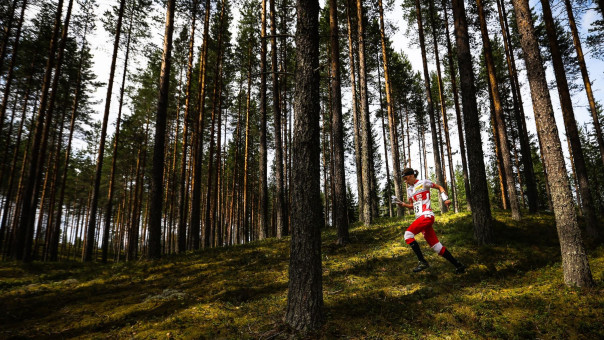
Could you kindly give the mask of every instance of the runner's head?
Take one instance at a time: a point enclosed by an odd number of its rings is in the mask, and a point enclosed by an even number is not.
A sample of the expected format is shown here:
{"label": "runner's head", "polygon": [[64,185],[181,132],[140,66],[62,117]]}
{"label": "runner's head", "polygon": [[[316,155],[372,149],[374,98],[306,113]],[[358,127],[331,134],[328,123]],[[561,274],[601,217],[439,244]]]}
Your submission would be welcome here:
{"label": "runner's head", "polygon": [[402,172],[402,179],[408,184],[414,184],[416,180],[417,174],[418,176],[418,171],[411,168],[405,168]]}

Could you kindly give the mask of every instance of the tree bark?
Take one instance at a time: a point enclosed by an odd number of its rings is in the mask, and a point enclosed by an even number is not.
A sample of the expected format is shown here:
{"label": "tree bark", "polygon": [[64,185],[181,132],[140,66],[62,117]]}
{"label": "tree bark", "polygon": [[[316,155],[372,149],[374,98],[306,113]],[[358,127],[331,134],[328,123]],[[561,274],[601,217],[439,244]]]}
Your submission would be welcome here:
{"label": "tree bark", "polygon": [[560,141],[554,115],[538,43],[535,33],[528,1],[524,0],[513,0],[517,26],[519,30],[521,46],[525,57],[526,68],[530,86],[537,129],[545,147],[542,151],[548,175],[557,229],[561,247],[562,263],[565,284],[583,287],[594,286],[589,264],[578,224],[568,180]]}
{"label": "tree bark", "polygon": [[97,158],[93,191],[92,196],[90,217],[88,226],[86,240],[87,238],[86,248],[82,258],[84,262],[92,261],[93,242],[97,211],[101,177],[104,157],[105,142],[110,108],[114,77],[120,38],[125,4],[125,0],[121,0],[119,10],[114,43],[113,53],[106,97],[104,115]]}
{"label": "tree bark", "polygon": [[[443,172],[439,148],[438,135],[435,119],[434,107],[430,82],[430,76],[427,63],[427,59],[422,19],[422,14],[420,0],[415,0],[416,12],[420,45],[424,76],[424,83],[428,105],[428,113],[430,121],[430,125],[432,138],[432,143],[435,166],[437,184],[446,187],[443,177]],[[439,195],[438,201],[439,201],[441,211],[445,213],[448,209],[443,203]]]}
{"label": "tree bark", "polygon": [[193,155],[193,165],[194,169],[192,191],[190,225],[190,242],[189,249],[194,249],[196,250],[200,248],[201,214],[201,194],[203,142],[204,118],[205,103],[207,63],[209,36],[209,26],[211,7],[210,0],[206,0],[205,5],[204,30],[202,46],[199,61],[200,66],[199,75],[199,90],[196,110],[198,115],[197,118],[195,135],[193,139],[194,146]]}
{"label": "tree bark", "polygon": [[471,192],[465,194],[471,199],[474,234],[475,239],[480,245],[492,243],[493,239],[492,220],[488,192],[480,131],[480,121],[477,107],[475,86],[468,30],[464,4],[462,0],[452,0],[455,31],[462,96],[462,104],[464,112],[464,123],[467,145],[468,163],[470,178]]}
{"label": "tree bark", "polygon": [[[32,259],[31,256],[34,228],[34,217],[38,200],[41,173],[45,158],[49,130],[52,122],[52,107],[48,105],[50,98],[49,94],[53,69],[55,62],[55,53],[57,50],[57,43],[58,35],[61,24],[61,17],[63,1],[59,0],[56,13],[52,38],[51,39],[49,51],[49,57],[47,61],[42,88],[42,92],[40,100],[33,138],[30,161],[24,185],[22,205],[17,226],[16,243],[14,249],[14,257],[18,260],[22,260],[29,263]],[[66,33],[67,28],[63,29]],[[54,77],[58,78],[59,74]]]}
{"label": "tree bark", "polygon": [[371,183],[372,179],[373,161],[372,155],[371,128],[369,109],[367,82],[367,75],[365,53],[365,41],[363,4],[363,0],[356,0],[357,9],[357,30],[359,65],[360,107],[359,121],[360,119],[361,163],[363,194],[363,205],[362,210],[363,218],[363,222],[367,227],[372,223],[373,217],[372,211],[373,199],[373,191]]}
{"label": "tree bark", "polygon": [[[219,164],[218,157],[214,165],[215,150],[219,156],[220,150],[216,151],[216,144],[214,136],[216,128],[216,122],[220,116],[220,102],[222,93],[221,84],[223,56],[222,45],[222,35],[225,6],[224,1],[221,7],[217,46],[217,64],[214,75],[214,86],[212,102],[211,126],[208,165],[207,188],[204,231],[204,248],[212,247],[214,243],[213,234],[215,227],[217,206],[215,200],[218,194],[216,183],[213,176],[218,176]],[[220,131],[220,122],[218,122],[218,131]],[[218,137],[221,135],[218,132]]]}
{"label": "tree bark", "polygon": [[347,0],[347,22],[348,32],[349,54],[350,69],[352,100],[352,107],[355,155],[355,159],[357,183],[358,198],[359,216],[360,220],[363,221],[363,215],[362,211],[364,204],[363,183],[361,157],[361,148],[359,122],[358,101],[357,103],[356,75],[354,51],[353,32],[351,11],[352,9],[352,0]]}
{"label": "tree bark", "polygon": [[324,321],[323,306],[321,255],[321,236],[320,231],[323,226],[322,210],[320,195],[320,141],[319,72],[319,39],[318,24],[319,4],[317,0],[297,0],[297,19],[296,42],[297,51],[296,76],[294,138],[292,146],[293,157],[292,178],[293,185],[292,226],[287,309],[285,319],[287,324],[297,330],[305,332],[318,329]]}
{"label": "tree bark", "polygon": [[[124,61],[122,80],[120,91],[120,97],[118,109],[118,116],[116,120],[116,125],[114,137],[113,152],[108,192],[108,201],[105,210],[105,215],[102,240],[102,262],[106,264],[108,254],[109,232],[112,214],[115,176],[119,146],[119,140],[121,117],[123,106],[126,81],[127,77],[128,63],[130,50],[131,34],[133,22],[132,13],[131,14],[127,35],[126,49]],[[135,10],[131,9],[132,12]]]}
{"label": "tree bark", "polygon": [[276,24],[275,0],[269,0],[270,6],[270,17],[271,25],[270,29],[271,37],[271,65],[272,69],[273,97],[274,131],[275,155],[275,169],[276,193],[274,209],[276,213],[276,224],[275,226],[278,239],[287,233],[287,227],[285,209],[283,162],[282,133],[281,132],[282,127],[281,116],[282,116],[281,107],[278,71],[277,64],[278,64],[277,55],[276,29],[277,23]]}
{"label": "tree bark", "polygon": [[[429,0],[429,6],[433,41],[433,45],[435,57],[435,62],[437,70],[437,76],[439,93],[439,97],[441,105],[442,126],[444,131],[445,141],[447,152],[449,167],[449,173],[451,184],[451,199],[452,197],[455,213],[459,212],[455,180],[454,167],[453,165],[451,145],[449,132],[448,119],[446,109],[446,102],[444,94],[444,89],[440,64],[440,59],[438,45],[436,24],[434,21],[436,13],[435,13],[433,0]],[[447,189],[446,182],[446,177],[443,181],[445,190]],[[444,165],[444,157],[443,155],[442,160]],[[443,176],[445,173],[444,168],[443,170]],[[442,145],[442,136],[441,138],[441,147]]]}
{"label": "tree bark", "polygon": [[191,105],[191,95],[193,64],[197,12],[198,8],[198,0],[194,0],[193,4],[191,24],[190,39],[188,49],[188,59],[186,81],[185,108],[183,123],[183,142],[179,184],[179,211],[178,234],[177,248],[179,253],[185,252],[187,246],[187,222],[187,209],[188,205],[187,198],[187,189],[185,185],[185,181],[187,164],[187,156],[189,133],[189,125]]}
{"label": "tree bark", "polygon": [[267,92],[266,76],[267,72],[266,62],[267,56],[266,27],[266,0],[262,0],[261,27],[261,32],[260,71],[260,123],[259,136],[260,140],[259,157],[259,186],[260,190],[259,195],[260,204],[259,217],[258,221],[259,225],[258,235],[259,239],[264,239],[268,232],[268,198],[267,175],[267,106],[266,102]]}
{"label": "tree bark", "polygon": [[[17,60],[18,53],[25,11],[27,6],[27,0],[23,0],[22,7],[15,37],[15,42],[13,46],[11,61],[9,67],[8,72],[5,79],[4,89],[4,93],[1,106],[0,107],[0,138],[1,138],[3,129],[3,125],[9,98],[14,72],[15,65]],[[0,61],[0,69],[3,65],[3,61]],[[8,31],[5,36],[5,39],[8,39]],[[4,51],[0,54],[3,55]],[[16,3],[16,0],[13,2]],[[0,180],[2,180],[1,176]],[[14,11],[14,4],[13,9]]]}
{"label": "tree bark", "polygon": [[[578,61],[580,68],[588,101],[592,115],[594,127],[599,148],[601,159],[604,166],[604,139],[600,123],[597,112],[596,103],[593,93],[590,80],[585,61],[581,43],[574,17],[571,2],[568,0],[564,0],[573,39],[573,43],[577,54]],[[604,0],[599,0],[600,8],[604,14]]]}
{"label": "tree bark", "polygon": [[163,185],[163,175],[165,155],[164,151],[165,145],[167,112],[171,64],[172,40],[174,25],[174,20],[175,0],[169,0],[167,4],[166,22],[162,60],[160,79],[160,87],[156,118],[155,135],[150,204],[149,210],[148,241],[148,257],[152,259],[157,259],[161,257],[161,228]]}
{"label": "tree bark", "polygon": [[447,58],[449,66],[449,72],[451,76],[451,90],[453,94],[457,121],[458,133],[460,149],[460,153],[462,164],[462,172],[464,180],[464,187],[466,195],[467,207],[468,211],[471,211],[471,202],[469,198],[470,190],[470,186],[468,174],[468,168],[466,154],[466,148],[463,133],[463,123],[461,114],[455,68],[454,69],[453,55],[450,38],[449,27],[447,4],[447,0],[442,0],[444,16],[445,31],[447,44]]}
{"label": "tree bark", "polygon": [[476,0],[479,17],[484,52],[491,92],[493,100],[495,119],[497,123],[499,143],[503,162],[502,166],[505,173],[507,189],[509,197],[512,219],[519,221],[521,217],[519,205],[515,187],[514,175],[512,167],[511,154],[508,141],[506,124],[496,76],[496,72],[493,58],[485,15],[482,0]]}
{"label": "tree bark", "polygon": [[569,89],[561,53],[559,46],[552,13],[550,7],[549,0],[541,0],[543,16],[547,33],[558,91],[567,138],[569,141],[572,158],[577,177],[582,211],[587,223],[586,228],[587,235],[593,239],[597,239],[599,233],[598,226],[599,225],[592,200],[586,165],[574,113]]}
{"label": "tree bark", "polygon": [[518,128],[518,133],[520,141],[520,148],[522,156],[523,171],[527,188],[526,190],[529,208],[529,213],[533,213],[538,210],[537,193],[537,189],[528,134],[527,132],[524,112],[516,68],[514,54],[510,47],[511,43],[507,18],[506,10],[503,2],[497,0],[498,14],[503,37],[504,46],[506,54],[506,60],[511,80],[511,87],[514,109],[515,118]]}
{"label": "tree bark", "polygon": [[[403,190],[400,166],[400,153],[398,141],[398,134],[396,128],[397,125],[395,117],[390,76],[387,50],[383,14],[382,0],[378,0],[378,4],[380,29],[380,35],[382,54],[384,73],[386,95],[388,118],[389,133],[391,148],[391,152],[394,182],[395,195],[401,199],[403,199]],[[397,216],[404,216],[404,211],[403,207],[396,205]],[[387,155],[385,152],[385,156],[387,159]]]}

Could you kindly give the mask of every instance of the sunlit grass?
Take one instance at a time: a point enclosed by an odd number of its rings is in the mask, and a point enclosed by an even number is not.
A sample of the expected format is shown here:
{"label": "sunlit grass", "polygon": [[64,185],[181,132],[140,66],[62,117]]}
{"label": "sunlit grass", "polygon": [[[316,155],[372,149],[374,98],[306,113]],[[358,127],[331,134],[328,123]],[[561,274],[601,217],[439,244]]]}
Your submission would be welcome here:
{"label": "sunlit grass", "polygon": [[[323,283],[326,323],[312,338],[449,338],[604,338],[604,246],[589,249],[590,263],[597,287],[592,289],[568,288],[563,284],[559,246],[552,216],[545,214],[526,216],[521,222],[513,222],[507,213],[496,212],[495,232],[497,243],[488,247],[475,247],[470,215],[466,213],[438,215],[435,228],[442,243],[469,268],[466,274],[456,276],[450,264],[432,252],[420,235],[417,239],[432,267],[418,274],[410,272],[417,260],[402,238],[405,227],[411,222],[411,217],[400,219],[378,219],[373,226],[354,226],[351,231],[352,243],[346,246],[335,246],[336,232],[328,229],[322,234]],[[289,336],[282,323],[287,298],[289,239],[265,240],[246,245],[170,256],[156,262],[143,261],[117,264],[47,263],[20,264],[0,262],[0,338],[22,337],[69,338],[281,338]]]}

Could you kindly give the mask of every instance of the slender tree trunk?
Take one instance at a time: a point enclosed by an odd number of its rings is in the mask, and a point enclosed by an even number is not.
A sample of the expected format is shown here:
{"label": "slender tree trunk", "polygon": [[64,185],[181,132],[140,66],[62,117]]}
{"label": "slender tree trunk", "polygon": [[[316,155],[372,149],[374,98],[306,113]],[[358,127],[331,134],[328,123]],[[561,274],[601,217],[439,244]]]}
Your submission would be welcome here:
{"label": "slender tree trunk", "polygon": [[[449,132],[448,119],[446,109],[446,102],[444,93],[444,89],[440,64],[440,59],[437,36],[437,28],[434,19],[436,14],[434,8],[433,0],[429,0],[429,7],[432,31],[433,39],[433,45],[435,57],[435,61],[437,70],[437,77],[439,93],[439,97],[441,105],[442,125],[444,132],[448,158],[449,168],[449,173],[451,184],[451,194],[454,205],[454,212],[459,212],[456,187],[451,145]],[[443,181],[445,189],[447,188],[446,183],[446,177]],[[447,174],[446,173],[443,168],[443,175]],[[443,155],[442,160],[444,165],[444,157]],[[442,145],[442,136],[441,138],[441,147]]]}
{"label": "slender tree trunk", "polygon": [[243,187],[243,225],[241,229],[243,235],[241,235],[243,243],[248,242],[248,232],[249,224],[248,226],[249,202],[248,186],[249,166],[249,160],[250,134],[251,103],[251,78],[252,62],[251,45],[248,51],[249,62],[248,63],[248,76],[246,106],[246,124],[245,141],[244,164]]}
{"label": "slender tree trunk", "polygon": [[503,168],[503,159],[501,149],[499,134],[499,129],[498,124],[495,118],[494,107],[490,87],[492,86],[488,83],[489,92],[489,96],[491,112],[491,123],[493,136],[494,140],[495,154],[495,158],[499,182],[500,191],[502,204],[502,209],[507,210],[509,206],[509,202],[508,197],[509,195],[506,184],[506,174]]}
{"label": "slender tree trunk", "polygon": [[372,177],[373,166],[371,134],[372,130],[370,120],[368,96],[367,75],[365,53],[365,41],[363,4],[363,0],[356,0],[357,20],[357,32],[359,61],[360,111],[359,117],[360,123],[361,159],[362,182],[363,190],[363,205],[362,209],[363,219],[363,223],[368,227],[372,222],[374,217],[372,213],[373,197],[373,192],[371,183]]}
{"label": "slender tree trunk", "polygon": [[189,132],[189,126],[191,103],[191,93],[194,49],[195,33],[198,5],[198,1],[194,0],[193,4],[190,39],[188,50],[188,59],[186,80],[185,109],[183,124],[183,144],[179,183],[179,211],[178,234],[178,252],[181,253],[186,250],[186,244],[187,236],[186,232],[187,204],[186,200],[187,190],[185,183],[187,163],[187,156]]}
{"label": "slender tree trunk", "polygon": [[[102,240],[102,261],[103,263],[107,262],[109,236],[109,232],[111,220],[114,189],[115,174],[119,149],[119,138],[121,118],[127,74],[130,49],[131,35],[133,20],[133,14],[131,13],[127,35],[126,50],[125,54],[121,89],[120,90],[120,99],[118,109],[118,116],[116,120],[116,124],[113,147],[113,155],[109,180],[108,197],[108,201],[105,210],[105,216]],[[135,12],[132,8],[131,12]]]}
{"label": "slender tree trunk", "polygon": [[567,138],[569,141],[572,158],[578,181],[578,187],[582,204],[581,206],[583,214],[586,220],[586,231],[589,238],[597,239],[599,232],[598,227],[599,223],[595,214],[595,208],[592,202],[590,186],[588,182],[588,175],[578,129],[572,105],[572,101],[568,85],[561,53],[558,45],[558,41],[555,29],[554,21],[549,2],[549,0],[541,0],[542,10],[547,33],[558,91]]}
{"label": "slender tree trunk", "polygon": [[[573,43],[577,54],[578,61],[580,68],[592,116],[601,158],[603,164],[604,166],[604,139],[602,134],[602,130],[598,116],[596,107],[596,103],[593,92],[582,49],[581,43],[575,21],[571,3],[569,0],[564,0],[573,39]],[[604,12],[604,0],[599,0],[600,9]]]}
{"label": "slender tree trunk", "polygon": [[528,1],[524,0],[513,0],[516,20],[520,35],[520,41],[525,59],[526,68],[532,97],[536,123],[540,138],[547,147],[542,150],[548,175],[557,229],[561,247],[562,263],[565,284],[583,287],[588,287],[594,285],[588,260],[579,228],[566,172],[562,150],[554,115],[538,43],[535,33]]}
{"label": "slender tree trunk", "polygon": [[524,113],[516,69],[514,53],[510,50],[511,43],[505,7],[503,1],[497,0],[499,18],[502,31],[504,46],[506,53],[506,58],[508,69],[511,79],[511,88],[514,106],[515,119],[517,123],[521,149],[523,169],[525,180],[527,187],[527,196],[529,203],[529,213],[533,213],[537,211],[537,189],[534,171],[529,140],[526,125]]}
{"label": "slender tree trunk", "polygon": [[90,218],[87,233],[87,246],[83,256],[83,261],[91,261],[92,257],[94,234],[94,227],[96,224],[96,220],[98,201],[104,156],[105,141],[110,108],[114,77],[117,57],[121,32],[124,10],[125,4],[125,0],[121,0],[119,10],[114,43],[113,54],[111,65],[106,98],[105,103],[105,108],[103,121],[97,158],[93,193],[92,198]]}
{"label": "slender tree trunk", "polygon": [[[8,5],[9,7],[7,15],[9,21],[2,24],[4,33],[2,43],[0,46],[0,74],[2,74],[2,69],[4,65],[4,59],[6,55],[7,48],[14,19],[14,14],[19,0],[13,0],[9,6],[7,1],[4,2],[4,6]],[[1,119],[5,117],[0,117]],[[21,7],[24,8],[25,6]]]}
{"label": "slender tree trunk", "polygon": [[520,220],[521,215],[515,188],[514,173],[513,173],[510,149],[508,144],[507,129],[496,76],[496,72],[493,58],[485,15],[482,0],[476,0],[481,28],[483,46],[488,74],[488,80],[491,86],[491,90],[495,112],[495,118],[499,130],[497,136],[499,138],[503,163],[503,169],[505,170],[507,190],[509,194],[509,199],[512,217],[516,221]]}
{"label": "slender tree trunk", "polygon": [[[17,165],[20,148],[14,147],[13,154],[10,162],[9,177],[2,210],[2,218],[0,222],[0,253],[4,254],[3,249],[8,249],[9,242],[11,241],[9,237],[6,238],[6,244],[3,243],[5,234],[8,235],[8,225],[10,208],[13,206],[13,202],[18,204],[18,200],[12,200],[15,182],[18,177],[17,170]],[[15,147],[21,145],[21,140],[27,116],[28,103],[32,86],[33,76],[34,71],[32,62],[31,72],[28,78],[24,99],[20,122],[15,143]],[[24,154],[24,161],[26,157]],[[27,144],[29,145],[29,140]]]}
{"label": "slender tree trunk", "polygon": [[341,89],[339,31],[338,21],[337,0],[330,0],[329,4],[330,8],[330,75],[331,79],[330,86],[331,96],[332,124],[332,135],[334,175],[333,179],[334,187],[333,208],[334,206],[333,223],[338,235],[337,244],[344,245],[350,242],[346,203],[346,188],[345,169],[344,140],[342,114],[342,102]]}
{"label": "slender tree trunk", "polygon": [[[403,190],[400,165],[400,153],[398,141],[398,136],[396,128],[397,124],[396,124],[390,76],[388,57],[384,24],[382,0],[378,0],[378,4],[380,29],[380,35],[382,54],[384,73],[386,95],[388,119],[389,133],[391,148],[391,152],[394,182],[395,195],[401,199],[403,198]],[[399,217],[404,215],[404,208],[396,204],[396,212]],[[385,154],[385,158],[387,159],[387,154]]]}
{"label": "slender tree trunk", "polygon": [[364,217],[362,211],[364,205],[364,201],[361,157],[361,148],[359,122],[359,116],[357,98],[355,61],[354,52],[353,32],[351,12],[352,8],[352,4],[351,0],[347,0],[347,22],[348,32],[349,54],[352,98],[353,122],[355,154],[358,197],[359,217],[362,222]]}
{"label": "slender tree trunk", "polygon": [[466,148],[463,133],[463,123],[461,114],[455,68],[454,69],[453,53],[451,45],[449,29],[447,2],[446,0],[442,0],[444,16],[444,22],[447,45],[447,57],[450,76],[451,74],[451,90],[453,94],[457,121],[459,143],[462,166],[462,172],[464,180],[464,186],[466,194],[467,207],[468,211],[471,211],[471,203],[469,198],[470,190],[470,186],[468,174],[468,168],[466,156]]}
{"label": "slender tree trunk", "polygon": [[465,194],[471,199],[474,234],[475,239],[480,245],[492,243],[493,239],[492,220],[488,192],[479,123],[480,121],[477,107],[475,86],[467,22],[464,4],[462,0],[452,0],[455,31],[462,96],[462,102],[464,113],[464,123],[467,145],[468,165],[470,177],[471,192]]}
{"label": "slender tree trunk", "polygon": [[[27,0],[23,0],[22,7],[15,37],[15,42],[13,46],[12,55],[10,64],[7,75],[5,79],[4,88],[4,92],[1,106],[0,107],[0,139],[2,135],[3,124],[10,95],[10,91],[13,78],[15,65],[17,60],[18,53],[25,11],[27,6]],[[6,41],[3,44],[2,52],[0,54],[3,58],[5,49]],[[8,32],[6,32],[4,40],[8,40]],[[3,60],[0,61],[0,70],[3,66]],[[17,1],[15,0],[12,9],[14,12],[14,8]],[[12,15],[10,16],[11,20],[12,20]],[[0,176],[0,180],[2,179]]]}
{"label": "slender tree trunk", "polygon": [[[428,69],[425,42],[422,19],[422,14],[420,0],[415,0],[416,12],[420,45],[421,50],[424,76],[424,82],[427,100],[428,102],[428,108],[427,108],[430,121],[432,139],[432,143],[437,183],[438,184],[446,187],[443,177],[443,172],[440,154],[435,117],[430,81],[430,75]],[[447,212],[447,208],[443,203],[439,195],[439,201],[441,212]]]}
{"label": "slender tree trunk", "polygon": [[166,125],[168,102],[169,85],[171,65],[172,38],[174,27],[174,20],[175,0],[169,0],[167,4],[166,23],[160,80],[160,87],[156,119],[153,164],[151,189],[149,225],[148,246],[148,258],[157,259],[161,257],[161,226],[163,186],[163,174],[165,154],[164,151],[165,145]]}
{"label": "slender tree trunk", "polygon": [[188,248],[197,250],[200,246],[201,216],[201,193],[203,142],[204,119],[205,101],[207,62],[209,35],[209,24],[211,8],[210,0],[206,0],[205,5],[204,30],[202,46],[200,57],[199,86],[199,91],[197,103],[197,111],[198,115],[197,119],[195,136],[193,143],[195,143],[193,153],[193,163],[194,168],[190,224],[191,244]]}
{"label": "slender tree trunk", "polygon": [[282,128],[281,116],[282,116],[280,101],[279,79],[277,65],[278,65],[277,54],[276,30],[277,22],[276,24],[275,0],[269,0],[270,6],[270,17],[271,25],[270,29],[271,39],[271,59],[273,91],[274,134],[275,152],[275,171],[276,191],[275,204],[277,237],[287,234],[286,228],[287,224],[285,218],[285,206],[283,164],[283,154],[281,128]]}
{"label": "slender tree trunk", "polygon": [[319,42],[318,25],[319,3],[315,0],[297,0],[297,18],[296,45],[297,49],[295,105],[295,122],[293,148],[293,161],[292,174],[293,178],[292,231],[287,310],[285,320],[288,325],[297,330],[304,331],[311,331],[319,328],[324,321],[323,306],[321,256],[321,237],[320,230],[323,226],[320,192],[319,135],[320,135],[319,76],[317,71],[319,64]]}
{"label": "slender tree trunk", "polygon": [[260,75],[260,131],[259,168],[260,172],[259,177],[259,186],[260,190],[259,195],[260,202],[259,219],[259,239],[264,239],[268,231],[268,198],[267,175],[267,113],[266,94],[267,90],[266,77],[267,72],[266,61],[267,54],[266,29],[266,0],[262,0],[261,29]]}
{"label": "slender tree trunk", "polygon": [[379,97],[381,114],[382,136],[384,144],[384,155],[386,171],[386,187],[387,199],[385,203],[387,204],[389,217],[393,217],[393,213],[392,204],[389,199],[391,197],[390,184],[391,182],[390,177],[390,173],[388,159],[388,153],[386,136],[385,129],[384,117],[383,106],[383,100],[381,90],[380,78],[379,71],[379,66],[378,68],[378,86],[380,93]]}
{"label": "slender tree trunk", "polygon": [[[225,6],[224,1],[221,7],[217,49],[218,58],[214,76],[214,88],[212,104],[212,122],[210,136],[210,146],[208,162],[208,179],[205,216],[204,231],[204,248],[208,248],[214,244],[212,236],[212,230],[214,229],[217,206],[211,204],[218,194],[217,187],[214,182],[214,171],[218,174],[219,166],[218,157],[215,165],[213,164],[214,160],[214,155],[216,144],[214,137],[217,117],[219,121],[220,113],[220,100],[222,93],[221,84],[223,55],[222,57],[222,35]],[[220,122],[218,122],[218,131],[220,131]],[[220,151],[218,148],[217,155]]]}
{"label": "slender tree trunk", "polygon": [[[54,55],[57,50],[56,41],[58,37],[58,32],[61,25],[61,16],[63,1],[59,0],[56,13],[54,30],[50,45],[49,54],[43,84],[42,97],[40,101],[39,111],[34,134],[34,142],[32,146],[31,158],[23,198],[23,206],[19,220],[19,226],[17,236],[16,258],[25,262],[31,262],[31,251],[33,239],[34,219],[35,212],[38,199],[41,173],[43,165],[45,161],[49,132],[52,122],[54,100],[58,83],[69,22],[72,1],[71,0],[62,34],[61,46],[59,46],[56,67],[55,64]],[[55,65],[55,75],[51,86],[51,76],[53,69]],[[52,85],[53,90],[51,95],[48,94]]]}

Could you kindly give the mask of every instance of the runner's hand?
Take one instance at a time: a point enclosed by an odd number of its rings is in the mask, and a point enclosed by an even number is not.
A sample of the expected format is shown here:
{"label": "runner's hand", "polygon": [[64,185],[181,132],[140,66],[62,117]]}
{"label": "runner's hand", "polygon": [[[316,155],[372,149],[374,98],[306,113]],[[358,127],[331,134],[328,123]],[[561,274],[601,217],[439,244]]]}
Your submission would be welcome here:
{"label": "runner's hand", "polygon": [[443,203],[448,207],[451,205],[452,201],[451,200],[447,200]]}

